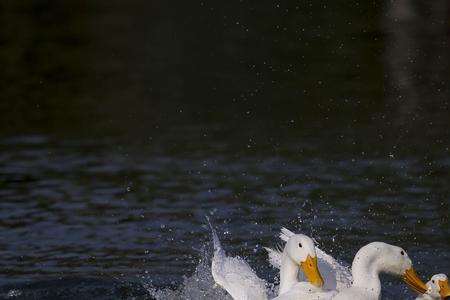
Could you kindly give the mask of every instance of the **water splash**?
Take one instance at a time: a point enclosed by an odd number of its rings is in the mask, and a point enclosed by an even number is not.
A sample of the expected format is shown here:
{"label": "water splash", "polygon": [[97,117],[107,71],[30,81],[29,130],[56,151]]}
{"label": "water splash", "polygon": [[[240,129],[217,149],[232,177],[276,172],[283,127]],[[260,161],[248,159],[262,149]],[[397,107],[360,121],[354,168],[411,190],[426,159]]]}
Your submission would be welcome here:
{"label": "water splash", "polygon": [[18,297],[22,295],[22,292],[19,290],[13,289],[11,290],[7,293],[6,299],[7,298],[13,298]]}
{"label": "water splash", "polygon": [[[151,297],[153,297],[157,300],[233,300],[231,296],[226,291],[216,284],[212,276],[211,269],[211,260],[212,256],[210,247],[205,246],[204,248],[200,250],[200,257],[199,262],[195,270],[191,276],[186,276],[180,286],[176,288],[159,288],[155,287],[150,283],[143,283],[143,287],[147,290]],[[274,283],[269,283],[268,290],[270,299],[276,298],[278,277],[277,276]],[[396,299],[390,291],[383,291],[383,300],[391,300]],[[403,291],[403,295],[407,294],[407,291]],[[342,267],[349,270],[348,266]]]}
{"label": "water splash", "polygon": [[182,284],[178,287],[174,289],[170,288],[157,289],[150,284],[144,284],[151,296],[152,296],[158,300],[232,300],[232,298],[220,287],[216,285],[211,273],[211,255],[205,248],[201,250],[201,254],[199,262],[193,274],[189,277],[185,277]]}

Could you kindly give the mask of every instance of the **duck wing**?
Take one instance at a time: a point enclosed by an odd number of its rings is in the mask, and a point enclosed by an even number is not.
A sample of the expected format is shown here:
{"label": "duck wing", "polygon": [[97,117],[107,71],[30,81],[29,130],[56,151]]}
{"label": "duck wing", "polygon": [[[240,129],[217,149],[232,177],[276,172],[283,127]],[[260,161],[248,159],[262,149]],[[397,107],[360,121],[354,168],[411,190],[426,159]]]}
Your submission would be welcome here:
{"label": "duck wing", "polygon": [[240,257],[231,257],[227,256],[221,245],[221,244],[216,232],[210,223],[209,224],[212,232],[214,247],[214,254],[211,267],[213,277],[216,283],[228,292],[234,300],[268,300],[267,295],[266,282],[258,277],[256,274],[246,261]]}

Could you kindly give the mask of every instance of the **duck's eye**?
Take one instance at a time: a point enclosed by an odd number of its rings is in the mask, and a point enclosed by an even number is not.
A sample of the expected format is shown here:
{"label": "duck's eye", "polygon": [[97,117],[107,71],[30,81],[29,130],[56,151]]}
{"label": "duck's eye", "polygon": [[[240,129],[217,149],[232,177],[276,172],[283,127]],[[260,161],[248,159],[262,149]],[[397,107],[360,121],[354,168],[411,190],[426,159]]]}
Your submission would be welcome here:
{"label": "duck's eye", "polygon": [[405,255],[405,253],[402,249],[401,254],[401,255]]}
{"label": "duck's eye", "polygon": [[301,248],[302,248],[302,244],[300,243],[297,245]]}
{"label": "duck's eye", "polygon": [[435,280],[432,280],[433,285],[435,282]]}

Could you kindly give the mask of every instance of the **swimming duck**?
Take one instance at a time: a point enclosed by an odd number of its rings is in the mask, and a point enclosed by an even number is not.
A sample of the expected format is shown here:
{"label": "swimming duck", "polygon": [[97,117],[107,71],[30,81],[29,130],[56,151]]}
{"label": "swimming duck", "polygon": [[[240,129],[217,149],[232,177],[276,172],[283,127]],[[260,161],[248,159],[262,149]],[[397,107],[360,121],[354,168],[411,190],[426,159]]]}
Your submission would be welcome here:
{"label": "swimming duck", "polygon": [[372,242],[359,250],[355,256],[352,265],[352,270],[353,282],[352,286],[339,292],[336,296],[331,299],[336,300],[377,300],[381,299],[381,284],[379,276],[382,273],[389,274],[400,277],[415,291],[422,294],[426,292],[427,288],[414,270],[412,263],[405,250],[396,246],[381,242]]}
{"label": "swimming duck", "polygon": [[446,275],[444,274],[436,274],[426,283],[427,291],[416,298],[416,300],[440,300],[445,298],[450,297],[450,288],[448,279]]}
{"label": "swimming duck", "polygon": [[[328,298],[328,294],[318,299],[349,300],[377,300],[381,299],[381,283],[379,278],[379,274],[384,273],[400,276],[412,289],[421,294],[426,292],[427,288],[417,275],[407,254],[404,250],[399,247],[380,242],[373,242],[361,248],[356,255],[353,261],[352,268],[352,276],[348,275],[348,269],[341,265],[330,256],[316,247],[316,252],[319,259],[319,267],[329,268],[327,272],[322,272],[325,278],[325,282],[334,282],[337,293]],[[269,252],[269,259],[273,265],[277,265],[277,261],[279,261],[279,253],[273,250]],[[283,228],[280,237],[285,240],[295,233]]]}
{"label": "swimming duck", "polygon": [[[318,292],[323,285],[323,280],[317,265],[317,259],[314,246],[312,239],[305,235],[298,234],[291,237],[286,244],[281,255],[280,281],[279,292],[280,296],[288,292],[292,289],[301,289],[306,295],[304,298],[296,298],[296,300],[309,299],[313,299],[307,295],[309,289],[313,292]],[[227,256],[221,245],[217,235],[211,224],[209,223],[212,231],[214,248],[214,252],[211,269],[213,277],[216,283],[228,292],[234,300],[264,300],[269,299],[271,292],[267,287],[267,283],[263,280],[259,278],[245,260],[239,257],[231,257]],[[298,275],[300,269],[303,270],[309,283],[303,282],[299,282]],[[291,298],[279,298],[278,296],[277,300],[285,300]]]}
{"label": "swimming duck", "polygon": [[[337,261],[330,255],[320,249],[319,247],[315,246],[315,249],[318,261],[318,267],[322,276],[324,279],[324,285],[323,289],[340,291],[351,286],[352,281],[352,277],[350,268]],[[279,270],[281,263],[281,251],[278,249],[265,248],[268,253],[270,264]],[[280,237],[285,242],[289,240],[295,233],[285,228],[281,228]],[[300,273],[300,280],[305,280],[302,273]]]}

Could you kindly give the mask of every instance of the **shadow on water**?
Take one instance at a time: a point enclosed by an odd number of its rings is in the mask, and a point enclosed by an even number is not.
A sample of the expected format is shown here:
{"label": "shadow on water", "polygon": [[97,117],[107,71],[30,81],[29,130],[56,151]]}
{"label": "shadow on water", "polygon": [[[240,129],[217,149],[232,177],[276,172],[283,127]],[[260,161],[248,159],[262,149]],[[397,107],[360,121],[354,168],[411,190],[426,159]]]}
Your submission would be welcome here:
{"label": "shadow on water", "polygon": [[[266,265],[262,246],[274,245],[278,229],[282,225],[314,235],[324,249],[349,263],[360,245],[377,239],[405,246],[424,276],[449,271],[449,186],[450,179],[449,56],[449,4],[444,0],[424,3],[410,0],[378,2],[337,1],[264,3],[243,1],[164,1],[67,1],[7,0],[0,4],[0,266],[1,296],[17,288],[25,299],[85,296],[122,299],[148,297],[150,288],[160,288],[175,298],[193,286],[190,275],[199,270],[199,248],[210,239],[203,216],[213,218],[229,251],[247,258],[261,276],[273,281],[274,272]],[[397,279],[387,278],[386,294],[410,296]]]}

